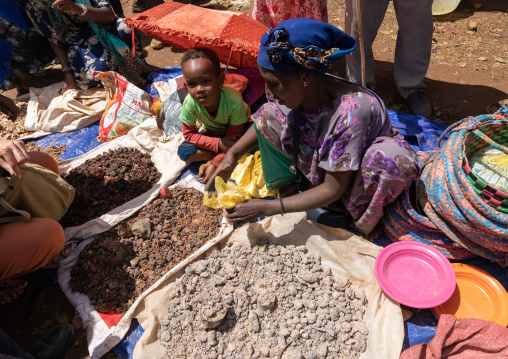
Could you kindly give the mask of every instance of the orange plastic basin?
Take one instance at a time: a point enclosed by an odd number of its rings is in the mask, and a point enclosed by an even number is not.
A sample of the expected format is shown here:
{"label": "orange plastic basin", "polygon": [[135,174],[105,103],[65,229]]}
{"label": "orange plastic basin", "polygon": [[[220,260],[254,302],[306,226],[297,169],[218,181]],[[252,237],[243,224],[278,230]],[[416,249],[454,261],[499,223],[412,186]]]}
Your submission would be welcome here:
{"label": "orange plastic basin", "polygon": [[434,308],[433,309],[436,315],[447,314],[451,314],[459,318],[468,318],[481,319],[495,322],[505,327],[508,326],[508,294],[499,281],[485,271],[473,266],[461,263],[453,263],[452,265],[455,271],[457,284],[455,291],[449,300],[443,304]]}

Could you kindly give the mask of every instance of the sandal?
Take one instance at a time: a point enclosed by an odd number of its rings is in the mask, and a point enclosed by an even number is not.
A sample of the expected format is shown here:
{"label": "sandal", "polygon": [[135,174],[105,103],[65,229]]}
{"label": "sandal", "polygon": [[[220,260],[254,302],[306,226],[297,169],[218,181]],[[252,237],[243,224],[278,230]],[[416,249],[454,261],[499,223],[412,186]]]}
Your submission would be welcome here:
{"label": "sandal", "polygon": [[[1,285],[0,286],[0,295],[5,291],[10,291],[10,293],[4,293],[5,299],[1,300],[5,302],[2,305],[0,302],[0,308],[5,308],[10,306],[15,303],[21,299],[25,296],[29,289],[29,284],[26,280],[24,285],[13,285],[11,281],[22,281],[20,280],[14,280],[10,279],[12,280],[8,280]],[[14,289],[22,290],[22,293],[17,293]],[[10,284],[7,282],[11,282]]]}

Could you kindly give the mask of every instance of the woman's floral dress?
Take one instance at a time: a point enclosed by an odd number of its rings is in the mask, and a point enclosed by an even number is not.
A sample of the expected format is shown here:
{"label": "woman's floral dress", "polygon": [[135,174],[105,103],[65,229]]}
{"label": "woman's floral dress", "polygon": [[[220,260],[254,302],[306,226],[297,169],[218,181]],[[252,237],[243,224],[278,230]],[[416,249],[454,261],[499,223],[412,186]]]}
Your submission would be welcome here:
{"label": "woman's floral dress", "polygon": [[[76,78],[81,83],[93,86],[98,85],[101,81],[95,81],[93,77],[94,72],[99,71],[113,71],[117,70],[118,66],[114,57],[110,53],[101,43],[85,17],[78,15],[70,15],[59,11],[59,15],[65,17],[68,25],[64,29],[64,35],[61,29],[56,28],[51,20],[48,8],[48,2],[44,0],[28,0],[28,5],[26,9],[28,15],[38,31],[52,42],[66,50],[69,62]],[[124,23],[122,19],[117,18],[115,22],[108,26],[104,25],[105,29],[125,43],[132,46],[132,35],[131,28]],[[108,0],[90,0],[92,6],[99,8],[108,8],[110,5]],[[136,36],[136,53],[141,57],[141,52],[139,36]]]}
{"label": "woman's floral dress", "polygon": [[[383,215],[383,207],[395,200],[404,189],[417,177],[419,170],[415,152],[398,132],[391,125],[385,107],[373,93],[353,92],[322,106],[309,110],[302,109],[303,115],[300,124],[300,137],[298,163],[299,169],[312,186],[318,186],[324,182],[326,172],[352,171],[356,172],[350,185],[342,199],[346,208],[352,216],[357,227],[364,233],[371,233]],[[269,101],[252,116],[259,131],[271,142],[285,153],[292,157],[293,141],[293,131],[296,112]]]}

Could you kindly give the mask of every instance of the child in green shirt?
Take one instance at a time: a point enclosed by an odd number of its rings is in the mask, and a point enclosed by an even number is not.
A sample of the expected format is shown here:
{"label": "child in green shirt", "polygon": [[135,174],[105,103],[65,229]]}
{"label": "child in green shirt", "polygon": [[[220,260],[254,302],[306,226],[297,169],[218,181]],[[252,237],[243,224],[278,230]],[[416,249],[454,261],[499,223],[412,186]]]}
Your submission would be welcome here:
{"label": "child in green shirt", "polygon": [[188,94],[184,101],[180,116],[185,141],[178,147],[178,154],[181,159],[190,163],[200,161],[209,161],[200,167],[198,175],[205,184],[210,176],[221,161],[227,151],[244,133],[244,126],[250,117],[250,109],[239,92],[231,88],[223,86],[224,76],[221,72],[219,59],[213,51],[206,49],[191,49],[184,54],[181,61],[181,66]]}

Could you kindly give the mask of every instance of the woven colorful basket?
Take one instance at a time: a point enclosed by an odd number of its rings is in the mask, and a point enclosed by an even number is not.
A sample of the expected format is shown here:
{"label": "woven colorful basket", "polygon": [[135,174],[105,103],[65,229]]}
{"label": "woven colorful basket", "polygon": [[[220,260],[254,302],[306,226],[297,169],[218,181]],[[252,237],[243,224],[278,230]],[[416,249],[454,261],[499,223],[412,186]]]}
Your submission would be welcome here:
{"label": "woven colorful basket", "polygon": [[503,152],[508,155],[508,125],[504,122],[483,125],[472,131],[467,134],[463,142],[463,161],[462,166],[468,179],[472,184],[476,193],[482,198],[482,200],[497,210],[504,213],[508,213],[508,193],[500,190],[491,185],[477,174],[473,172],[468,160],[473,154],[489,145]]}

